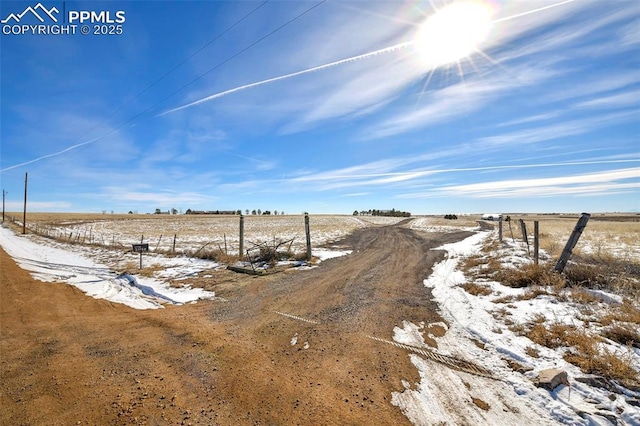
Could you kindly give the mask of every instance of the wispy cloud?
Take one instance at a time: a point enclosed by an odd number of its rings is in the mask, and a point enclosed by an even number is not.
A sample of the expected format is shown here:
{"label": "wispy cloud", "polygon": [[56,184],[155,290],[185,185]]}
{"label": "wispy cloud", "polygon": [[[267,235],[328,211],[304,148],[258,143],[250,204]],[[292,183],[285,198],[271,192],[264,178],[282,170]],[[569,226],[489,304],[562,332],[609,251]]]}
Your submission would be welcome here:
{"label": "wispy cloud", "polygon": [[461,117],[478,110],[503,95],[520,88],[537,85],[556,74],[554,70],[533,69],[529,67],[511,68],[511,72],[515,77],[506,78],[501,70],[496,71],[490,76],[476,76],[443,88],[429,91],[423,98],[424,106],[413,108],[407,108],[375,125],[367,132],[365,137],[376,139],[392,136],[438,123],[443,123]]}
{"label": "wispy cloud", "polygon": [[[417,167],[417,163],[422,163],[420,156],[393,159],[365,164],[358,166],[316,173],[311,173],[294,178],[282,180],[280,183],[282,188],[293,187],[298,187],[302,184],[310,191],[322,191],[353,188],[366,188],[387,189],[391,186],[397,190],[409,188],[414,182],[418,181],[424,184],[420,179],[426,177],[432,180],[434,175],[463,173],[470,172],[506,171],[543,168],[561,168],[613,164],[635,163],[640,162],[638,157],[622,159],[594,159],[590,161],[559,162],[503,165],[490,165],[469,167],[431,168]],[[408,165],[414,167],[407,170]]]}
{"label": "wispy cloud", "polygon": [[214,202],[218,198],[193,192],[152,190],[147,191],[133,190],[135,191],[128,190],[118,187],[105,187],[101,196],[109,200],[116,198],[121,202],[139,203],[145,205],[172,206],[184,204],[193,205],[200,205]]}
{"label": "wispy cloud", "polygon": [[[441,196],[481,198],[500,198],[534,196],[539,197],[566,195],[593,194],[602,194],[612,190],[632,190],[640,187],[640,168],[628,168],[609,171],[566,176],[531,179],[513,179],[461,185],[452,185],[444,186],[428,192],[404,194],[400,198],[420,198],[437,195]],[[628,180],[635,180],[631,182],[623,182]]]}
{"label": "wispy cloud", "polygon": [[600,116],[582,119],[515,131],[504,134],[485,137],[478,139],[479,144],[498,145],[515,145],[528,144],[561,139],[569,137],[588,133],[605,125],[637,118],[639,110],[634,110],[630,111],[624,111]]}
{"label": "wispy cloud", "polygon": [[622,93],[615,94],[577,103],[574,107],[581,108],[621,108],[631,106],[636,106],[640,105],[640,90],[635,90]]}
{"label": "wispy cloud", "polygon": [[547,101],[558,101],[572,99],[578,99],[615,91],[623,89],[640,83],[640,75],[636,72],[622,72],[611,76],[605,79],[588,76],[575,82],[568,87],[556,90],[546,96]]}

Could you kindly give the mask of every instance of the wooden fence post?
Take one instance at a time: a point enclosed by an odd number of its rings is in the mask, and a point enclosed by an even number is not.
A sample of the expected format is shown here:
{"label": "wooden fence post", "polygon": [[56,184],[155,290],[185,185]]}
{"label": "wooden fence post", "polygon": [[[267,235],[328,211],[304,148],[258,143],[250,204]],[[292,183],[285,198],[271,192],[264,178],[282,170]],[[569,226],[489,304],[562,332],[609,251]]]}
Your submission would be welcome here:
{"label": "wooden fence post", "polygon": [[311,260],[312,255],[311,252],[311,240],[310,231],[309,218],[308,213],[305,213],[305,222],[306,244],[306,255],[307,261]]}
{"label": "wooden fence post", "polygon": [[499,241],[502,242],[503,240],[503,221],[501,217],[499,220]]}
{"label": "wooden fence post", "polygon": [[525,241],[526,242],[528,254],[530,255],[530,251],[527,233],[526,226],[526,225],[523,219],[520,219],[521,228],[522,232],[522,237],[524,242]]}
{"label": "wooden fence post", "polygon": [[537,265],[539,264],[539,221],[534,221],[534,264]]}
{"label": "wooden fence post", "polygon": [[26,224],[27,204],[27,193],[28,179],[28,175],[29,174],[25,173],[24,195],[24,200],[23,217],[23,221],[22,234],[26,234]]}
{"label": "wooden fence post", "polygon": [[566,244],[564,249],[554,269],[557,272],[562,273],[568,261],[573,249],[577,243],[590,217],[590,213],[582,213],[582,214]]}
{"label": "wooden fence post", "polygon": [[175,253],[175,249],[176,243],[177,234],[174,234],[173,244],[172,251],[174,253]]}
{"label": "wooden fence post", "polygon": [[239,235],[239,257],[242,258],[244,254],[244,216],[240,214]]}

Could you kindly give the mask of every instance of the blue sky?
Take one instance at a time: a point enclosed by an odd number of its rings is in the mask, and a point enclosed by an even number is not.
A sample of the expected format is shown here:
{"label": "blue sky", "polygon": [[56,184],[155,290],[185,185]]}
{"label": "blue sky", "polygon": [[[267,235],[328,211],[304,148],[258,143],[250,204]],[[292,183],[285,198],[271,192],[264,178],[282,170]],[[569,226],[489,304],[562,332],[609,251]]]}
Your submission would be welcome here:
{"label": "blue sky", "polygon": [[[446,1],[334,1],[249,2],[181,1],[93,2],[41,1],[46,10],[71,11],[125,11],[121,35],[77,34],[0,34],[1,45],[1,185],[7,194],[7,210],[21,210],[25,172],[29,173],[30,211],[151,212],[157,209],[254,209],[320,213],[350,213],[357,209],[400,209],[422,214],[481,212],[567,212],[640,211],[640,1],[464,1],[462,16],[446,14],[454,8]],[[1,1],[0,16],[3,20],[39,2]],[[39,24],[34,16],[26,13],[19,24]]]}

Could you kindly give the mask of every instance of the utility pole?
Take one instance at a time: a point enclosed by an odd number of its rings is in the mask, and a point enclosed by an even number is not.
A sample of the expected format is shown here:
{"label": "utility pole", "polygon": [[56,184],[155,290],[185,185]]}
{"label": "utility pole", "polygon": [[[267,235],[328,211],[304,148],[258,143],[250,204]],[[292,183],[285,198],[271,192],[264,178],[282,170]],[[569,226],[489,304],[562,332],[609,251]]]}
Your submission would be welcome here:
{"label": "utility pole", "polygon": [[2,192],[2,223],[4,223],[5,219],[5,201],[6,193],[7,193],[4,189]]}
{"label": "utility pole", "polygon": [[25,182],[24,199],[23,220],[23,229],[22,234],[26,234],[26,222],[27,202],[27,193],[28,177],[28,173],[25,173]]}

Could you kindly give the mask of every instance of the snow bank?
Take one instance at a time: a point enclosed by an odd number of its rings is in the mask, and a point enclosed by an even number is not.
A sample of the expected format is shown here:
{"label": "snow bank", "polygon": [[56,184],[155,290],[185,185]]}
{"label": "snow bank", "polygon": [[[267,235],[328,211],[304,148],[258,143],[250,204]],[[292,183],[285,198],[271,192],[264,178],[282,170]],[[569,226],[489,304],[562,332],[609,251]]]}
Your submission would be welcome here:
{"label": "snow bank", "polygon": [[[610,425],[610,421],[602,414],[614,414],[622,424],[640,425],[640,408],[627,403],[625,395],[617,395],[614,400],[609,399],[610,392],[571,379],[577,376],[585,376],[576,367],[563,361],[563,349],[554,350],[536,345],[528,339],[512,332],[499,313],[508,311],[507,317],[511,323],[525,323],[536,315],[581,327],[575,307],[547,296],[498,305],[492,301],[504,295],[520,294],[526,290],[509,288],[494,282],[482,282],[492,288],[492,294],[488,296],[473,296],[459,286],[468,281],[459,267],[460,258],[479,252],[486,239],[495,236],[495,231],[478,233],[460,242],[446,245],[439,248],[447,251],[447,259],[434,266],[432,275],[423,282],[429,287],[449,327],[444,337],[429,336],[437,340],[438,352],[470,361],[491,371],[499,380],[493,380],[458,372],[411,353],[410,358],[420,373],[420,382],[414,386],[405,382],[405,391],[392,393],[392,403],[400,408],[414,425],[445,424],[493,424],[526,425],[561,424],[574,425]],[[548,368],[561,368],[569,373],[571,389],[562,385],[551,392],[534,386],[531,380],[536,372]],[[423,324],[416,325],[405,321],[402,328],[394,328],[394,341],[425,348],[423,333],[428,327]],[[514,361],[533,370],[525,375],[513,371],[506,360]],[[538,350],[538,357],[532,357],[526,350],[529,346]],[[510,259],[518,264],[530,263],[528,258]],[[618,301],[614,295],[601,295],[604,300]],[[628,397],[639,398],[633,392]],[[640,360],[638,354],[630,354]]]}
{"label": "snow bank", "polygon": [[36,243],[27,236],[16,235],[8,228],[0,227],[0,246],[24,269],[30,271],[36,279],[47,282],[63,282],[73,285],[92,297],[124,304],[136,309],[151,309],[160,308],[164,304],[181,304],[193,302],[199,299],[209,299],[215,296],[213,292],[195,288],[174,288],[163,282],[152,279],[125,274],[119,275],[104,265],[95,262],[80,254],[67,250]]}

